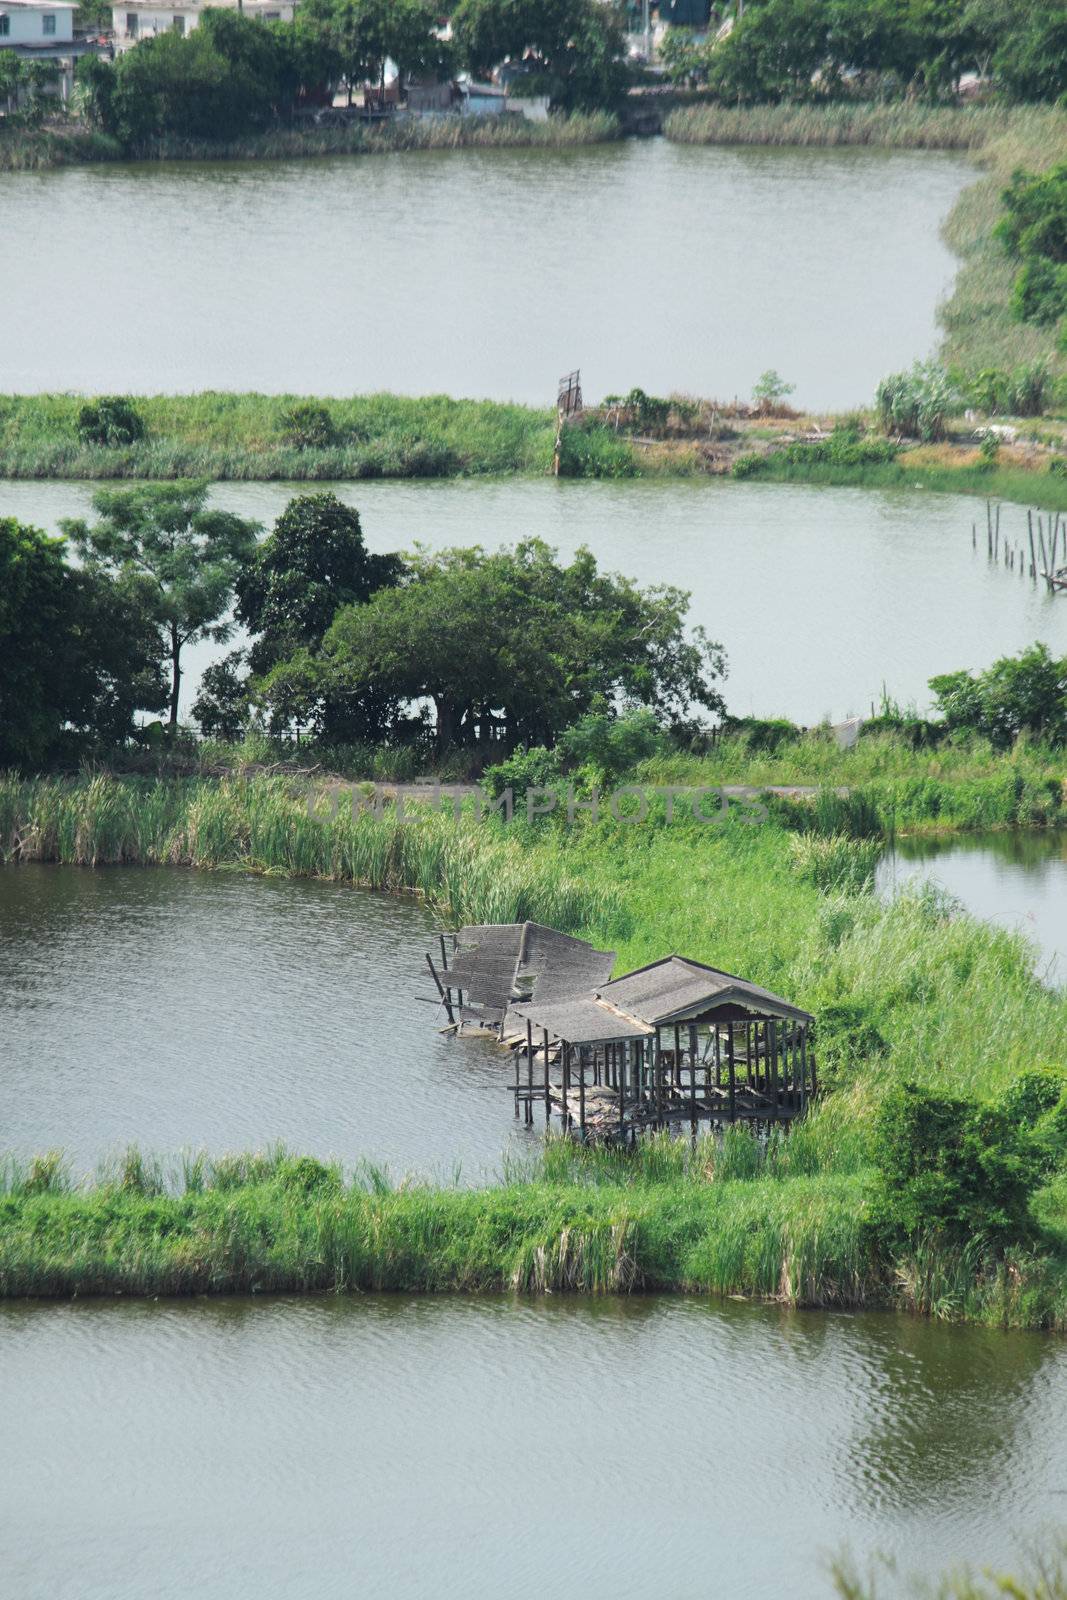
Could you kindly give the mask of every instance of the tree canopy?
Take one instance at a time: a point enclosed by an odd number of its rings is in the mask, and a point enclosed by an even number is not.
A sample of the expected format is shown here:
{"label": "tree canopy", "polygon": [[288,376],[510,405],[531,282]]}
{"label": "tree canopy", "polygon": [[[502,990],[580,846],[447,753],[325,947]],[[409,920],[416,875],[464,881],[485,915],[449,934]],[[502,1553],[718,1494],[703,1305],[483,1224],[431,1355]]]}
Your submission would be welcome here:
{"label": "tree canopy", "polygon": [[1037,643],[1015,656],[1000,659],[978,674],[963,670],[938,676],[929,681],[938,708],[950,730],[973,732],[989,739],[996,747],[1007,748],[1022,733],[1056,744],[1067,743],[1067,658],[1055,659],[1044,643]]}
{"label": "tree canopy", "polygon": [[600,0],[460,0],[452,15],[453,36],[458,54],[474,74],[480,77],[505,61],[524,64],[547,79],[555,103],[568,109],[590,109],[611,104],[625,89],[627,78],[625,37],[620,17],[615,7]]}
{"label": "tree canopy", "polygon": [[[550,743],[600,696],[618,696],[650,707],[666,718],[681,718],[692,704],[718,712],[723,703],[715,683],[726,667],[723,652],[698,629],[687,635],[684,624],[688,595],[668,586],[639,587],[627,578],[601,572],[592,554],[584,548],[565,566],[545,542],[530,538],[513,549],[488,553],[479,547],[417,552],[400,583],[340,611],[326,636],[314,680],[319,689],[358,698],[372,692],[392,696],[398,703],[433,702],[436,749],[471,744],[490,721],[502,728],[507,747]],[[297,678],[306,660],[293,664]]]}
{"label": "tree canopy", "polygon": [[159,667],[160,640],[153,619],[133,596],[94,572],[72,568],[65,559],[65,541],[8,518],[0,522],[0,765],[32,768],[45,764],[60,751],[65,730],[89,736],[89,744],[113,745],[129,736],[137,710],[160,711],[167,699]]}
{"label": "tree canopy", "polygon": [[77,547],[89,572],[109,575],[161,630],[170,671],[169,719],[172,732],[177,729],[183,646],[203,639],[226,640],[234,626],[227,617],[237,576],[255,548],[258,525],[231,513],[208,508],[206,484],[178,481],[99,491],[92,500],[98,519],[92,526],[83,519],[68,519],[61,526]]}
{"label": "tree canopy", "polygon": [[[326,633],[340,608],[366,602],[376,590],[397,583],[404,565],[395,554],[373,554],[366,550],[358,512],[327,492],[293,499],[237,578],[237,617],[253,636],[247,659],[255,681],[252,692],[269,707],[273,727],[279,731],[295,720],[311,725],[331,743],[377,735],[395,707],[392,700],[369,693],[356,703],[350,694],[332,695],[314,665]],[[233,699],[233,684],[218,672],[208,687],[221,709]],[[217,714],[205,700],[202,706],[213,719]]]}

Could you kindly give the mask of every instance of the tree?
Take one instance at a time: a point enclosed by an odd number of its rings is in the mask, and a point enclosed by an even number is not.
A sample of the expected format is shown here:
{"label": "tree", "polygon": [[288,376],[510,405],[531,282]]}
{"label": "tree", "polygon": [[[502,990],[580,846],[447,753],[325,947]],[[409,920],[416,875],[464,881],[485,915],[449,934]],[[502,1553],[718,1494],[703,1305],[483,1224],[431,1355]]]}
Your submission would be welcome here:
{"label": "tree", "polygon": [[256,21],[232,11],[208,8],[198,26],[185,36],[169,31],[144,40],[134,50],[124,51],[114,63],[89,60],[78,67],[91,118],[130,149],[141,149],[171,137],[211,141],[234,138],[264,128],[298,101],[301,89],[330,69],[331,55],[326,43],[308,28]]}
{"label": "tree", "polygon": [[743,102],[772,102],[787,98],[810,98],[816,91],[812,83],[828,61],[828,16],[825,0],[766,0],[766,4],[748,7],[729,36],[710,52],[708,82],[722,99]]}
{"label": "tree", "polygon": [[1067,313],[1067,162],[1061,162],[1045,173],[1035,175],[1017,171],[1002,196],[1006,213],[995,230],[1010,257],[1022,263],[1014,284],[1012,302],[1016,315],[1022,320],[1051,324]]}
{"label": "tree", "polygon": [[1044,643],[1038,643],[1014,657],[1001,658],[978,675],[962,670],[929,680],[938,709],[950,729],[979,734],[1001,748],[1009,747],[1022,732],[1058,745],[1067,743],[1067,658],[1056,660]]}
{"label": "tree", "polygon": [[1067,91],[1067,7],[1062,0],[1031,0],[1020,8],[1019,20],[1006,34],[994,58],[993,67],[997,80],[1011,98],[1021,101],[1056,100]]}
{"label": "tree", "polygon": [[184,645],[206,639],[225,640],[232,632],[233,622],[225,620],[237,577],[254,552],[258,525],[230,513],[208,509],[205,484],[180,481],[170,484],[98,491],[92,502],[99,519],[92,527],[80,518],[66,521],[61,525],[77,547],[90,571],[108,573],[152,616],[163,631],[170,679],[169,722],[172,736],[177,727],[181,677],[181,656]]}
{"label": "tree", "polygon": [[481,548],[419,551],[400,585],[376,592],[367,603],[342,609],[325,638],[319,671],[332,692],[360,696],[372,690],[394,696],[398,702],[433,701],[438,754],[456,745],[471,745],[488,725],[503,726],[506,745],[549,745],[601,697],[622,697],[672,718],[683,715],[691,703],[721,711],[723,701],[713,681],[725,671],[724,653],[698,629],[687,637],[683,624],[688,596],[664,585],[641,590],[629,579],[600,572],[592,553],[582,548],[568,566],[560,566],[551,547],[535,539],[487,555]]}
{"label": "tree", "polygon": [[65,542],[11,519],[0,520],[0,766],[37,767],[55,754],[65,728],[111,746],[130,735],[136,710],[158,711],[166,701],[158,666],[158,635],[152,619],[132,596],[98,573],[72,569],[65,560]]}
{"label": "tree", "polygon": [[503,62],[525,62],[532,71],[548,78],[554,104],[569,109],[593,109],[614,103],[624,91],[628,77],[625,61],[625,37],[618,12],[602,0],[460,0],[452,15],[453,36],[459,56],[475,75],[484,75]]}
{"label": "tree", "polygon": [[202,674],[199,694],[190,709],[204,736],[234,743],[239,741],[245,731],[250,709],[248,679],[240,673],[245,661],[245,652],[236,650],[208,666]]}
{"label": "tree", "polygon": [[[332,741],[380,732],[382,717],[393,708],[368,699],[360,709],[349,696],[338,697],[322,692],[313,666],[324,637],[340,607],[365,603],[376,590],[397,583],[404,567],[399,556],[374,554],[366,550],[358,512],[329,493],[299,497],[290,502],[237,581],[237,616],[253,636],[248,662],[272,708],[272,721],[278,730],[294,719],[315,724],[321,734]],[[274,671],[283,662],[286,670]]]}

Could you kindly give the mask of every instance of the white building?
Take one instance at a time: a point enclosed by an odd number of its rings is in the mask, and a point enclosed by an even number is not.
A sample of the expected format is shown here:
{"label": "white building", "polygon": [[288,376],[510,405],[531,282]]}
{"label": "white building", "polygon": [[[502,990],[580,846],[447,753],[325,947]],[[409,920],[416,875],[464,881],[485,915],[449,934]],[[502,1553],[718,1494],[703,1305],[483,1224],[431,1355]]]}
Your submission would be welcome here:
{"label": "white building", "polygon": [[74,40],[73,18],[76,7],[72,0],[0,0],[0,49],[14,51],[23,61],[41,61],[54,63],[59,69],[57,92],[65,102],[73,85],[75,59],[80,55],[94,51],[96,47],[83,40]]}
{"label": "white building", "polygon": [[115,47],[119,50],[128,48],[143,38],[170,31],[185,34],[197,26],[206,9],[241,9],[246,16],[260,21],[291,21],[296,8],[296,0],[245,0],[239,8],[236,0],[211,0],[206,4],[198,0],[179,0],[171,5],[159,0],[126,0],[125,4],[112,6],[112,19]]}

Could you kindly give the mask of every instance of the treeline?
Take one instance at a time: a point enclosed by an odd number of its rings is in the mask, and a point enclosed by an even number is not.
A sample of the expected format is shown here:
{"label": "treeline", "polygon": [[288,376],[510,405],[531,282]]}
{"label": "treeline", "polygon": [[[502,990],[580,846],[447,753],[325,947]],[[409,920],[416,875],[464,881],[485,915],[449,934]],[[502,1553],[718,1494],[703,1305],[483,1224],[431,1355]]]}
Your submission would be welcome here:
{"label": "treeline", "polygon": [[[101,753],[132,738],[176,739],[185,647],[205,641],[225,642],[240,622],[251,642],[208,668],[193,712],[204,733],[236,741],[252,723],[283,739],[303,730],[328,744],[387,743],[415,745],[438,756],[490,742],[502,754],[521,744],[550,743],[590,710],[617,697],[647,708],[665,723],[682,724],[693,707],[722,711],[717,681],[726,669],[722,649],[685,625],[688,595],[661,584],[644,590],[625,577],[602,572],[586,549],[564,565],[542,540],[525,540],[512,550],[452,549],[404,558],[367,552],[358,513],[329,494],[295,498],[263,541],[256,523],[209,507],[205,484],[179,483],[100,491],[94,498],[95,520],[68,519],[58,540],[8,518],[0,526],[0,766],[29,769]],[[147,733],[136,728],[139,712],[166,717]],[[68,540],[80,558],[76,568],[65,559]]]}
{"label": "treeline", "polygon": [[665,63],[675,81],[701,84],[724,103],[762,103],[850,97],[872,99],[909,95],[936,100],[957,95],[962,77],[974,73],[1014,101],[1056,101],[1067,89],[1067,7],[1059,0],[886,0],[749,0],[740,16],[725,15],[734,25],[722,38],[714,26],[705,39],[672,30],[662,51]]}
{"label": "treeline", "polygon": [[[304,734],[326,751],[346,747],[408,750],[418,766],[459,755],[464,772],[491,763],[491,787],[553,784],[564,775],[599,784],[666,750],[706,751],[713,736],[706,715],[752,740],[754,727],[730,721],[721,689],[727,666],[723,648],[686,624],[688,594],[665,584],[642,589],[627,577],[604,572],[585,548],[564,564],[543,540],[526,539],[512,549],[455,548],[404,556],[367,551],[358,513],[328,493],[294,498],[265,538],[255,522],[209,507],[205,484],[179,482],[99,491],[92,520],[68,519],[58,539],[9,519],[0,521],[0,766],[31,771],[110,755],[129,742],[176,745],[185,648],[207,641],[225,645],[239,623],[249,642],[207,667],[192,713],[203,735],[234,744],[254,732],[284,743]],[[886,706],[870,731],[898,734],[915,747],[976,738],[1005,751],[1023,736],[1055,749],[1067,745],[1067,663],[1039,644],[976,673],[960,671],[931,679],[937,715],[933,721]],[[786,723],[762,723],[776,751],[801,734]]]}
{"label": "treeline", "polygon": [[364,85],[384,87],[387,61],[397,68],[400,88],[416,73],[437,80],[467,69],[480,76],[507,58],[520,65],[528,93],[548,93],[554,107],[568,112],[614,106],[629,82],[623,30],[613,9],[593,0],[462,0],[452,15],[450,37],[442,38],[439,9],[419,0],[303,0],[293,22],[260,23],[235,12],[207,10],[199,26],[183,36],[171,31],[146,39],[111,62],[99,57],[85,57],[78,72],[92,122],[133,150],[168,140],[227,141],[289,123],[298,110],[330,105],[337,90],[362,91]]}

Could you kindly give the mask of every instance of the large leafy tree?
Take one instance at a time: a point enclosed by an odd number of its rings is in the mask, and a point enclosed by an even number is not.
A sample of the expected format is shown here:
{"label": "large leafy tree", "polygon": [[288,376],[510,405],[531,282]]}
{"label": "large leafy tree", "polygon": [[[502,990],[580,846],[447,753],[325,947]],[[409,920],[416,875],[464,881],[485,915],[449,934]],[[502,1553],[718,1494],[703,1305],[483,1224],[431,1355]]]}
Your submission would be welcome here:
{"label": "large leafy tree", "polygon": [[459,57],[478,76],[506,61],[526,61],[550,80],[554,103],[567,108],[595,108],[613,103],[626,86],[625,37],[617,8],[600,0],[460,0],[452,15],[453,36]]}
{"label": "large leafy tree", "polygon": [[[340,608],[365,603],[376,590],[397,583],[404,566],[398,555],[367,552],[358,512],[329,493],[298,497],[290,502],[237,580],[237,616],[253,637],[247,658],[261,698],[269,705],[273,725],[279,730],[294,720],[314,724],[321,736],[333,741],[378,735],[394,707],[392,701],[366,694],[358,703],[348,694],[330,694],[317,672],[316,661],[324,637]],[[232,685],[218,677],[218,698],[232,697]]]}
{"label": "large leafy tree", "polygon": [[0,520],[0,766],[36,767],[54,756],[65,729],[88,736],[93,743],[112,746],[130,735],[136,710],[161,710],[167,697],[158,666],[159,637],[150,613],[133,596],[101,574],[72,568],[65,559],[65,542],[9,518]]}
{"label": "large leafy tree", "polygon": [[584,548],[565,566],[542,540],[527,540],[514,549],[488,553],[479,548],[418,552],[402,582],[340,612],[326,637],[318,670],[333,693],[388,693],[401,703],[427,699],[433,702],[437,751],[474,742],[475,730],[490,721],[503,726],[507,744],[549,744],[601,696],[621,696],[648,706],[667,717],[681,717],[692,704],[719,711],[723,701],[714,683],[726,666],[721,648],[708,642],[701,629],[687,636],[684,621],[688,596],[665,585],[642,590],[629,579],[600,571],[592,554]]}
{"label": "large leafy tree", "polygon": [[169,484],[99,491],[92,502],[98,520],[91,525],[82,519],[67,520],[61,526],[77,547],[89,572],[108,574],[152,617],[162,633],[170,684],[168,710],[171,733],[177,729],[184,646],[204,639],[226,640],[234,627],[228,614],[237,577],[254,553],[258,528],[254,522],[208,507],[206,484],[180,481]]}

